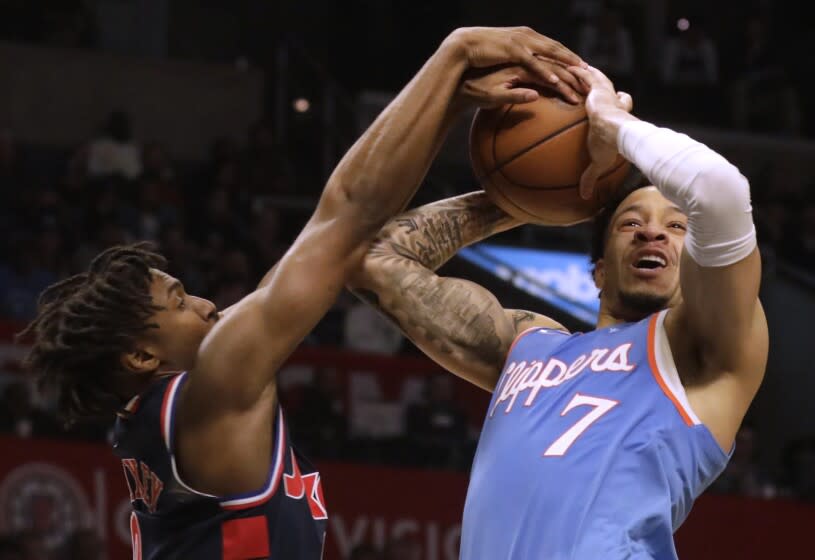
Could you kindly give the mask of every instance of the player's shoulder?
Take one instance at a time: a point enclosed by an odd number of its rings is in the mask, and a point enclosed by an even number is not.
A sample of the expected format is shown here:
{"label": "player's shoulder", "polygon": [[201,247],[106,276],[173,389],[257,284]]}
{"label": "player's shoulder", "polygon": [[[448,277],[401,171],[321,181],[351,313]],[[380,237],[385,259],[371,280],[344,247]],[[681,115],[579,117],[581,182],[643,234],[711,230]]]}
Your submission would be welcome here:
{"label": "player's shoulder", "polygon": [[525,310],[512,309],[508,309],[504,311],[513,324],[516,339],[537,329],[548,332],[565,334],[569,334],[568,329],[555,320],[544,315]]}

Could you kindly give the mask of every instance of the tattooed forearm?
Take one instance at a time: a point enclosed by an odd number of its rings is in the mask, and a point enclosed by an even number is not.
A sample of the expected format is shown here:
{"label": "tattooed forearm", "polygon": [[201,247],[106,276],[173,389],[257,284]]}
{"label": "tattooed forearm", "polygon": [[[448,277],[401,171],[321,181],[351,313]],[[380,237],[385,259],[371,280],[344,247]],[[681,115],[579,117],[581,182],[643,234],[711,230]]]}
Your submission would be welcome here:
{"label": "tattooed forearm", "polygon": [[391,222],[384,228],[369,254],[378,257],[397,256],[413,260],[432,270],[438,268],[448,260],[461,248],[481,240],[489,236],[521,224],[493,204],[483,192],[476,192],[427,205],[406,213]]}
{"label": "tattooed forearm", "polygon": [[430,271],[414,264],[411,270],[386,270],[377,290],[357,288],[352,292],[362,300],[374,307],[401,329],[408,338],[437,359],[463,361],[474,367],[488,366],[492,370],[500,367],[506,354],[508,339],[496,323],[496,317],[501,318],[503,312],[499,303],[485,290],[473,289],[474,285],[466,281],[452,278],[440,278]]}
{"label": "tattooed forearm", "polygon": [[[398,288],[402,295],[401,301],[410,306],[405,308],[402,322],[408,331],[421,334],[424,341],[435,346],[439,352],[449,355],[458,352],[465,352],[473,359],[485,364],[501,365],[507,349],[498,334],[494,314],[502,309],[492,297],[485,297],[463,281],[455,279],[440,279],[436,276],[419,272],[404,276]],[[413,298],[404,296],[413,293]]]}
{"label": "tattooed forearm", "polygon": [[365,256],[358,272],[349,284],[357,296],[373,305],[396,324],[412,341],[441,365],[485,389],[491,390],[494,386],[515,333],[512,322],[497,299],[487,290],[466,280],[438,277],[434,271],[452,257],[460,248],[521,224],[493,204],[482,191],[420,207],[393,220],[384,228]]}

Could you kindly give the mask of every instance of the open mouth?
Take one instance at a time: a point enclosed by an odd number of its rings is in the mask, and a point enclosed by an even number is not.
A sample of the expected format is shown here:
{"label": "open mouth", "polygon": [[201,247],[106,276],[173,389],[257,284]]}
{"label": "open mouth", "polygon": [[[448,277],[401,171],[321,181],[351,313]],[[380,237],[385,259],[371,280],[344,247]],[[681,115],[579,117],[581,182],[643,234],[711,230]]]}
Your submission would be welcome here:
{"label": "open mouth", "polygon": [[646,255],[639,258],[634,264],[635,268],[640,269],[652,270],[655,269],[667,267],[667,263],[665,259],[657,255]]}

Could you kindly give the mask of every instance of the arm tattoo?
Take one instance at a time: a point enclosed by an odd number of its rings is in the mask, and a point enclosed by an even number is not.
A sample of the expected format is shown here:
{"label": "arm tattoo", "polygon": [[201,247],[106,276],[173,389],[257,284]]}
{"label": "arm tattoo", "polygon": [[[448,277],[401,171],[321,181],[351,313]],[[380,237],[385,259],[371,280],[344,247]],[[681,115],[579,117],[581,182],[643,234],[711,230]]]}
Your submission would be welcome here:
{"label": "arm tattoo", "polygon": [[[471,357],[485,363],[501,365],[504,357],[504,348],[498,333],[494,317],[487,311],[490,306],[501,308],[489,300],[484,299],[468,285],[454,279],[440,279],[433,274],[419,272],[413,275],[406,275],[400,287],[403,302],[411,304],[404,316],[409,331],[422,333],[425,341],[435,346],[440,352],[450,355],[456,352],[466,351]],[[411,299],[410,294],[416,294]]]}
{"label": "arm tattoo", "polygon": [[499,302],[487,291],[464,280],[438,277],[433,271],[452,257],[460,248],[517,225],[520,223],[495,206],[482,191],[427,205],[401,215],[386,225],[366,255],[365,280],[355,288],[355,294],[375,307],[398,326],[411,340],[438,359],[457,364],[459,371],[468,371],[477,366],[500,371],[507,350],[509,325],[503,325],[505,314]]}
{"label": "arm tattoo", "polygon": [[430,271],[419,269],[398,277],[391,276],[387,279],[388,289],[377,292],[365,289],[356,289],[352,292],[359,298],[374,307],[401,329],[405,335],[413,341],[431,345],[439,352],[446,355],[464,352],[471,358],[490,364],[502,364],[506,348],[498,334],[495,320],[489,311],[491,306],[502,312],[493,300],[485,298],[457,279],[440,279]]}
{"label": "arm tattoo", "polygon": [[491,235],[509,228],[519,223],[493,204],[483,192],[476,192],[420,207],[397,218],[385,227],[370,252],[371,256],[392,257],[397,256],[415,261],[427,268],[435,270],[447,261],[461,248],[481,240]]}

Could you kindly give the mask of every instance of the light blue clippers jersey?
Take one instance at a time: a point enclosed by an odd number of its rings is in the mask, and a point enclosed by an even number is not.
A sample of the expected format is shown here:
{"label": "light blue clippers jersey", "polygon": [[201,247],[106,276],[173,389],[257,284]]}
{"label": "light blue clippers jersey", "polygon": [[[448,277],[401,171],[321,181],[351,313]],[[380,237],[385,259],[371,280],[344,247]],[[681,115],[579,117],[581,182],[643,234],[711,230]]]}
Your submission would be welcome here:
{"label": "light blue clippers jersey", "polygon": [[686,517],[695,498],[722,472],[729,458],[689,406],[673,360],[663,326],[665,310],[642,321],[575,335],[549,329],[533,328],[516,338],[491,400],[472,470],[463,519],[461,560],[555,560],[676,559],[673,534]]}

